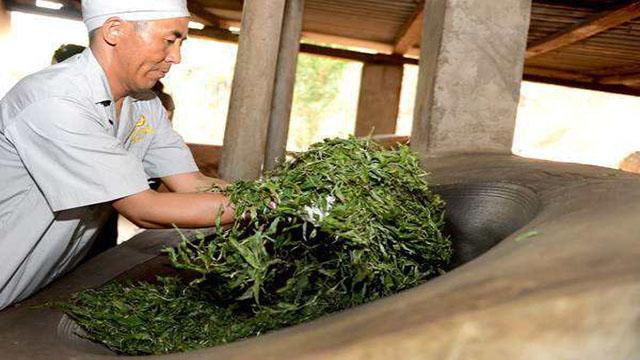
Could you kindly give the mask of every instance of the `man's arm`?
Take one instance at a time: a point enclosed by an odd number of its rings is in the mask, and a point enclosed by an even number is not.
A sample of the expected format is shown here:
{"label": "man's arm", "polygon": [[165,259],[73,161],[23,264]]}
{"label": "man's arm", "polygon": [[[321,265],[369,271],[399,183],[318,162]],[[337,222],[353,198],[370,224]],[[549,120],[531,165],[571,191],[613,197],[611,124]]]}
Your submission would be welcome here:
{"label": "man's arm", "polygon": [[208,177],[197,171],[162,177],[161,182],[171,192],[158,192],[149,190],[117,200],[113,203],[113,207],[121,214],[138,226],[144,228],[167,228],[174,224],[179,227],[192,228],[214,226],[219,212],[224,211],[221,220],[222,224],[233,222],[233,208],[224,195],[220,194],[201,192],[208,189],[215,183],[225,188],[227,183],[221,180]]}
{"label": "man's arm", "polygon": [[222,180],[208,177],[198,171],[194,172],[185,173],[163,177],[161,179],[162,183],[172,192],[179,193],[189,193],[198,192],[209,189],[214,183],[224,188],[229,184]]}
{"label": "man's arm", "polygon": [[218,215],[222,210],[221,224],[227,224],[233,222],[234,209],[226,197],[218,193],[161,193],[151,190],[147,190],[136,194],[119,199],[113,202],[113,206],[117,211],[139,227],[148,228],[168,228],[174,224],[179,227],[194,228],[214,226]]}

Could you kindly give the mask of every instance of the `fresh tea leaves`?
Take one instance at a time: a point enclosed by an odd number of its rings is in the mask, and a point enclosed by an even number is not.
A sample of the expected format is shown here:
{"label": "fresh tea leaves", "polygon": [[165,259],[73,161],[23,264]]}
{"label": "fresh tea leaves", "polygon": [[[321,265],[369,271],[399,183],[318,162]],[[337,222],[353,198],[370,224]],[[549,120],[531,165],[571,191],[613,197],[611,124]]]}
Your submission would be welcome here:
{"label": "fresh tea leaves", "polygon": [[452,256],[451,242],[441,233],[444,223],[443,202],[427,188],[425,171],[421,169],[416,155],[406,146],[387,151],[369,139],[326,139],[291,160],[281,162],[277,168],[259,181],[239,181],[222,190],[214,187],[210,191],[225,192],[236,206],[236,222],[229,228],[218,227],[213,235],[192,240],[184,238],[177,247],[166,251],[176,269],[198,272],[201,276],[187,285],[176,278],[163,279],[157,284],[111,283],[103,288],[79,293],[63,308],[87,330],[91,339],[101,342],[118,352],[129,354],[150,354],[182,351],[215,345],[295,324],[383,297],[417,285],[440,273]]}

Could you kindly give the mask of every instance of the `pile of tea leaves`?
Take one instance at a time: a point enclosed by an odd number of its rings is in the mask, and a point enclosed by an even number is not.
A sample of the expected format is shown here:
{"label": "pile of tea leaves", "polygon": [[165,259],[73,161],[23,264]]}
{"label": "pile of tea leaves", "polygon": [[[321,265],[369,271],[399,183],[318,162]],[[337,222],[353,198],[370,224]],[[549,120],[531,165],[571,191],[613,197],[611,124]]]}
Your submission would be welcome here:
{"label": "pile of tea leaves", "polygon": [[326,139],[290,160],[281,162],[277,168],[258,181],[237,181],[224,190],[216,187],[209,190],[227,194],[236,207],[236,221],[228,227],[217,226],[214,234],[190,239],[183,237],[179,246],[165,250],[174,267],[199,276],[190,283],[177,278],[160,278],[157,283],[112,282],[101,288],[78,293],[67,303],[58,305],[82,326],[90,339],[103,343],[116,352],[128,354],[152,354],[182,351],[217,345],[302,322],[380,298],[417,285],[442,272],[452,254],[451,242],[443,233],[443,202],[429,190],[416,155],[406,146],[387,151],[369,139]]}

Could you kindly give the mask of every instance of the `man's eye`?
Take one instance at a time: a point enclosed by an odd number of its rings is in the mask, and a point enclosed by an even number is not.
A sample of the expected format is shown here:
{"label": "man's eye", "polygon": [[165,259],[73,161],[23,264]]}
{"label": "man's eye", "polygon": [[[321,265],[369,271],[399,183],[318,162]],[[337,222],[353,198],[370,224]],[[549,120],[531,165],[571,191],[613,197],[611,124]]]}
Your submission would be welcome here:
{"label": "man's eye", "polygon": [[171,39],[165,39],[166,43],[170,45],[173,45],[176,41],[177,40]]}

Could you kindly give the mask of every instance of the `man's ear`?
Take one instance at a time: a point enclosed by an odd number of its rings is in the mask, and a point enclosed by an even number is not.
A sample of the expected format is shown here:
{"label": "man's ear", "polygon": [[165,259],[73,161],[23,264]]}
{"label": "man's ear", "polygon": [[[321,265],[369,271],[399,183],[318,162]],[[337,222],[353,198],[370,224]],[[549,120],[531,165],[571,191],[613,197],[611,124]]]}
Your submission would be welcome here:
{"label": "man's ear", "polygon": [[102,32],[102,37],[105,42],[110,45],[114,46],[118,44],[124,36],[126,31],[126,25],[125,21],[118,17],[112,17],[107,19],[101,28]]}

